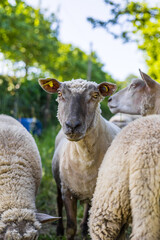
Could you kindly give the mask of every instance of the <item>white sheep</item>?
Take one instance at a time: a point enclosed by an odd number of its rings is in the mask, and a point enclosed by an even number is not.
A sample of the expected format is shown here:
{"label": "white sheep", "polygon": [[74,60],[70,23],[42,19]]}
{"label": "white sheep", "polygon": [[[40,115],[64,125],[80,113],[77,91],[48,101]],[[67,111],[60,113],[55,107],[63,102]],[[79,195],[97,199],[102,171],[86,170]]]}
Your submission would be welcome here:
{"label": "white sheep", "polygon": [[152,79],[151,77],[144,73],[140,71],[140,72],[142,79],[133,79],[130,85],[127,87],[121,90],[112,96],[108,99],[108,105],[112,113],[118,113],[135,114],[145,116],[151,114],[159,114],[160,98],[160,84]]}
{"label": "white sheep", "polygon": [[57,219],[45,214],[36,213],[35,199],[40,182],[42,174],[41,161],[40,157],[35,141],[31,135],[18,121],[13,118],[6,115],[1,114],[0,117],[0,239],[7,240],[32,240],[37,239],[39,230],[41,227],[41,223]]}
{"label": "white sheep", "polygon": [[[131,219],[132,223],[132,229],[131,240],[160,240],[160,209],[159,205],[160,195],[160,115],[152,115],[141,118],[132,122],[121,131],[116,137],[105,155],[99,171],[96,188],[93,196],[89,222],[90,234],[93,240],[104,240],[125,239],[124,234],[125,228]],[[138,106],[133,104],[136,108],[131,111],[138,115],[139,113],[140,105],[145,111],[147,113],[160,113],[158,106],[160,85],[153,80],[148,75],[144,74],[143,75],[146,85],[144,89],[147,90],[150,96],[145,108],[144,107],[144,99],[147,101],[147,92],[143,95],[144,91],[139,92],[139,87],[137,91],[130,88],[131,93],[127,88],[124,92],[130,96],[129,103],[132,105],[132,100],[136,100],[136,95],[139,96],[139,102]],[[128,103],[122,109],[128,109],[126,113],[130,113],[128,106],[125,108]],[[144,98],[140,96],[141,94],[146,97]],[[153,105],[153,110],[149,107]],[[153,94],[155,91],[155,97]]]}
{"label": "white sheep", "polygon": [[139,115],[134,115],[121,113],[117,113],[108,120],[113,123],[119,127],[122,128],[126,126],[131,122],[140,117]]}
{"label": "white sheep", "polygon": [[89,225],[90,225],[90,234],[93,240],[106,240],[120,239],[124,227],[132,215],[132,240],[158,240],[160,237],[160,210],[159,206],[160,192],[160,140],[160,117],[157,115],[152,115],[133,121],[121,131],[113,141],[108,151],[105,156],[100,168],[96,187],[92,203]]}
{"label": "white sheep", "polygon": [[[115,85],[107,82],[99,84],[79,79],[61,83],[54,79],[41,79],[39,82],[43,89],[50,93],[58,92],[58,118],[61,124],[62,128],[56,138],[56,143],[52,166],[53,168],[53,173],[57,184],[58,196],[57,200],[59,216],[62,216],[62,205],[63,207],[62,196],[65,205],[67,217],[67,240],[73,240],[76,232],[76,223],[77,201],[78,199],[87,203],[83,220],[81,225],[83,238],[85,238],[87,233],[87,227],[88,211],[96,183],[97,173],[98,175],[98,169],[101,163],[105,153],[115,136],[120,130],[117,126],[107,121],[101,116],[99,103],[104,97],[112,94],[115,89]],[[64,230],[62,221],[61,219],[57,228],[57,234],[62,235]]]}

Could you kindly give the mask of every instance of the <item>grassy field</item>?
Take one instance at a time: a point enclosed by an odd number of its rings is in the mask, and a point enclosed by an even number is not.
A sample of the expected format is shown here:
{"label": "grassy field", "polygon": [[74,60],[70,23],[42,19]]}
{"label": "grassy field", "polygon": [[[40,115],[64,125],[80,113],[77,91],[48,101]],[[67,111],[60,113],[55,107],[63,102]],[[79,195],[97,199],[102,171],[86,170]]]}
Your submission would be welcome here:
{"label": "grassy field", "polygon": [[[59,126],[57,127],[49,126],[43,133],[41,137],[35,137],[35,139],[39,149],[42,161],[43,173],[43,175],[39,191],[37,197],[36,202],[37,208],[39,212],[47,213],[54,216],[58,216],[56,206],[56,184],[52,176],[51,163],[52,165],[52,159],[54,151],[54,146],[55,138],[60,128]],[[59,240],[60,238],[57,238],[55,232],[56,234],[56,223],[52,224],[44,224],[41,235],[40,234],[39,240]],[[83,208],[78,202],[78,216],[77,221],[79,226],[79,224],[83,215]],[[79,229],[78,231],[77,240],[81,239],[79,235]],[[64,221],[66,221],[65,215],[65,211],[64,214]],[[65,237],[60,240],[65,240],[66,238]]]}

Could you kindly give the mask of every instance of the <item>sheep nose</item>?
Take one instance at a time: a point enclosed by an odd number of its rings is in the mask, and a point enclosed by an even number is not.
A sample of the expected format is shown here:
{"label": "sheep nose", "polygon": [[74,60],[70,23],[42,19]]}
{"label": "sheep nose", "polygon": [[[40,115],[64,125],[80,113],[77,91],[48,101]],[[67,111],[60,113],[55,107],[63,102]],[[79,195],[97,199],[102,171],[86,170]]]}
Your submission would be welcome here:
{"label": "sheep nose", "polygon": [[108,102],[111,102],[112,101],[112,97],[109,97]]}
{"label": "sheep nose", "polygon": [[78,120],[76,121],[66,121],[66,123],[65,123],[67,128],[68,128],[73,131],[77,129],[77,128],[81,126],[81,122]]}

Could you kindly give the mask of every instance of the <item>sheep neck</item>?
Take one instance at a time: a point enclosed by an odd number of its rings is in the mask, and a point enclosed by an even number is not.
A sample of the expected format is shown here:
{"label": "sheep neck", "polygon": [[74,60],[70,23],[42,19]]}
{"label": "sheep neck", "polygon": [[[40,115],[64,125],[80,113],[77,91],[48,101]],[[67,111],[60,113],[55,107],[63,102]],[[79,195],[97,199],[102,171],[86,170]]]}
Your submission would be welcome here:
{"label": "sheep neck", "polygon": [[150,115],[153,114],[160,114],[160,93],[158,88],[156,92],[155,90],[154,93],[150,95],[145,94],[143,98],[142,104],[141,107],[141,115],[144,116]]}
{"label": "sheep neck", "polygon": [[73,158],[73,161],[76,162],[78,161],[83,163],[84,165],[91,166],[97,159],[98,155],[100,155],[103,150],[99,147],[103,137],[103,128],[102,119],[100,116],[97,120],[96,126],[94,127],[89,130],[84,138],[77,142],[70,142],[71,151],[75,153],[74,155],[78,155],[77,157]]}
{"label": "sheep neck", "polygon": [[154,109],[154,114],[160,114],[160,92],[157,92],[156,97]]}

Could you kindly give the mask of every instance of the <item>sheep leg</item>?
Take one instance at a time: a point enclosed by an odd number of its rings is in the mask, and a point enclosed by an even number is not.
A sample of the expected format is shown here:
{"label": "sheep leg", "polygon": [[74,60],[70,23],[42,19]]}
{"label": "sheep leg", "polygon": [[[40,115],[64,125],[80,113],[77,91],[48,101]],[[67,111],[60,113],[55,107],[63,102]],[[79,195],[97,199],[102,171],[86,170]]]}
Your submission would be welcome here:
{"label": "sheep leg", "polygon": [[62,218],[58,221],[56,232],[58,237],[59,236],[63,236],[64,234],[63,218],[63,211],[62,213],[63,207],[63,202],[62,197],[61,190],[57,185],[57,202],[58,212],[58,216]]}
{"label": "sheep leg", "polygon": [[81,228],[82,235],[82,239],[87,239],[88,229],[88,222],[89,214],[90,204],[86,203],[84,207],[84,212],[83,219],[80,226]]}
{"label": "sheep leg", "polygon": [[[121,214],[122,209],[119,203],[118,199],[116,199],[116,202],[114,202],[113,210],[107,203],[110,203],[109,200],[105,203],[98,206],[95,206],[94,201],[91,210],[89,225],[90,229],[90,234],[92,239],[97,240],[120,240],[125,239],[124,237],[124,233],[123,231],[121,232],[124,222],[123,217]],[[117,205],[116,207],[116,203],[117,201]]]}
{"label": "sheep leg", "polygon": [[67,218],[67,240],[74,240],[74,237],[76,233],[77,227],[76,217],[77,215],[77,200],[68,189],[67,191],[65,191],[64,195],[63,195]]}
{"label": "sheep leg", "polygon": [[[102,185],[102,181],[97,182],[97,185],[95,191],[94,196],[92,200],[92,205],[90,213],[89,225],[91,238],[95,240],[120,240],[125,239],[124,236],[124,230],[122,230],[124,225],[127,221],[129,217],[130,213],[129,204],[129,196],[128,187],[126,183],[125,185],[125,180],[123,183],[115,185],[112,187],[108,187],[110,183],[109,182],[106,176],[105,175],[106,178]],[[109,176],[111,175],[106,175]]]}
{"label": "sheep leg", "polygon": [[118,240],[125,240],[126,238],[126,236],[125,231],[128,225],[129,224],[124,224],[124,226],[122,227],[120,232],[117,238],[115,239]]}

